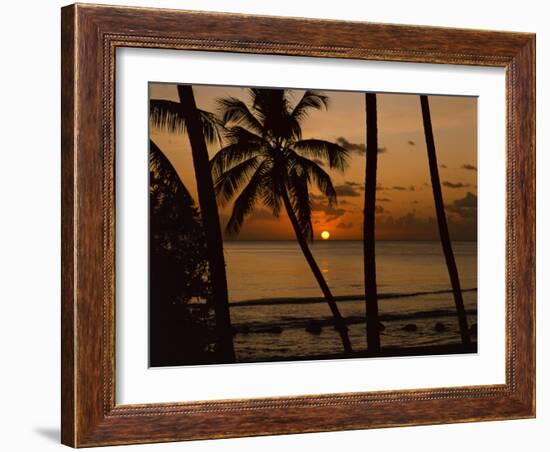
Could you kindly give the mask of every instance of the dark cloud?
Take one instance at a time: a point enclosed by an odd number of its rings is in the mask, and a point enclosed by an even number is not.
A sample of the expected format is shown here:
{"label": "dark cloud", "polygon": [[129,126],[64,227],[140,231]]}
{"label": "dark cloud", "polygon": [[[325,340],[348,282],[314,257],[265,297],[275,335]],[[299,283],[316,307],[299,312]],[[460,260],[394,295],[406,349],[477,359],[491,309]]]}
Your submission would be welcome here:
{"label": "dark cloud", "polygon": [[311,210],[316,211],[323,212],[326,217],[326,221],[332,221],[338,219],[346,213],[345,209],[334,206],[329,205],[323,201],[314,200],[311,204]]}
{"label": "dark cloud", "polygon": [[330,222],[331,221],[335,220],[343,216],[346,212],[346,210],[341,208],[337,208],[333,206],[327,206],[324,210],[325,215],[327,216],[326,221]]}
{"label": "dark cloud", "polygon": [[414,200],[413,199],[412,204],[419,204],[419,201],[418,200]]}
{"label": "dark cloud", "polygon": [[361,195],[360,190],[364,186],[363,185],[353,181],[347,181],[341,185],[337,185],[334,187],[337,195],[344,197],[357,197]]}
{"label": "dark cloud", "polygon": [[[334,141],[338,144],[345,149],[351,152],[354,152],[360,155],[364,154],[366,150],[364,143],[355,143],[351,142],[344,137],[339,137]],[[387,152],[387,148],[385,147],[378,148],[378,154],[382,154]]]}
{"label": "dark cloud", "polygon": [[389,198],[376,198],[376,201],[379,202],[391,202],[391,199]]}
{"label": "dark cloud", "polygon": [[463,219],[473,219],[477,218],[477,196],[470,192],[466,192],[468,193],[462,198],[456,200],[451,204],[446,206],[447,210],[452,214],[454,214]]}
{"label": "dark cloud", "polygon": [[440,168],[446,169],[447,167],[447,165],[443,164],[442,165],[441,163]]}
{"label": "dark cloud", "polygon": [[346,222],[341,222],[337,224],[336,227],[342,229],[349,229],[353,227],[353,223],[352,222],[344,223]]}
{"label": "dark cloud", "polygon": [[470,184],[468,184],[461,182],[454,183],[449,181],[443,181],[442,185],[449,188],[456,189],[462,188],[466,188],[470,186]]}
{"label": "dark cloud", "polygon": [[412,238],[420,240],[433,240],[434,237],[437,237],[437,226],[433,217],[425,218],[417,217],[415,209],[405,215],[398,217],[394,217],[390,215],[380,217],[377,221],[377,229],[390,234],[394,234],[398,237],[406,239]]}
{"label": "dark cloud", "polygon": [[357,152],[355,153],[361,154],[365,152],[365,147],[363,143],[353,143],[349,141],[344,137],[339,137],[335,140],[337,144],[338,144],[345,149],[352,152]]}
{"label": "dark cloud", "polygon": [[477,171],[477,167],[473,165],[469,164],[464,164],[460,167],[463,169],[474,171]]}
{"label": "dark cloud", "polygon": [[326,199],[324,195],[318,194],[310,193],[310,199],[313,201],[317,201],[322,202]]}
{"label": "dark cloud", "polygon": [[412,140],[408,140],[408,145],[410,146],[414,146],[417,144]]}
{"label": "dark cloud", "polygon": [[392,190],[401,191],[415,191],[415,186],[413,185],[408,186],[410,187],[398,186],[394,186],[391,188]]}
{"label": "dark cloud", "polygon": [[411,191],[411,192],[416,190],[416,188],[414,185],[406,186],[400,186],[398,185],[389,187],[378,184],[376,188],[377,191]]}
{"label": "dark cloud", "polygon": [[[378,216],[376,221],[377,237],[393,240],[439,240],[439,234],[434,211],[434,216],[424,217],[418,215],[417,211],[414,209],[405,215],[395,217],[392,215],[385,214]],[[477,234],[477,197],[469,192],[465,197],[455,201],[451,205],[446,207],[448,214],[448,223],[451,240],[476,240]]]}

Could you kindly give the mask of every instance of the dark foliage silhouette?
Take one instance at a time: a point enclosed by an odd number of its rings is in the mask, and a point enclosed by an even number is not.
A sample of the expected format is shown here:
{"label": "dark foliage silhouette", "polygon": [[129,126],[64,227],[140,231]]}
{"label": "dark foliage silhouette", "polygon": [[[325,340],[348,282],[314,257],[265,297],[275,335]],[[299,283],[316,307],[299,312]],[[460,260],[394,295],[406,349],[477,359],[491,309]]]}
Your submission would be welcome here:
{"label": "dark foliage silhouette", "polygon": [[283,207],[290,220],[300,247],[330,308],[345,351],[352,352],[346,326],[330,290],[312,254],[307,241],[313,239],[311,216],[310,186],[314,185],[327,199],[330,205],[337,203],[337,195],[329,175],[317,161],[321,161],[333,169],[343,171],[347,163],[348,151],[337,144],[319,139],[302,139],[301,122],[311,109],[319,109],[328,107],[328,97],[313,91],[306,91],[296,105],[292,106],[289,90],[280,89],[248,89],[250,97],[249,104],[233,97],[218,99],[224,124],[227,128],[226,137],[229,143],[214,156],[211,163],[218,198],[223,205],[235,198],[232,213],[225,230],[230,234],[238,233],[247,215],[251,213],[257,203],[261,203],[277,217]]}
{"label": "dark foliage silhouette", "polygon": [[152,123],[173,132],[186,131],[191,145],[200,208],[206,240],[216,324],[216,330],[218,337],[216,350],[219,356],[219,362],[231,363],[235,361],[235,357],[228,296],[228,291],[221,228],[210,168],[206,140],[210,142],[217,139],[219,124],[214,114],[197,109],[192,86],[188,85],[177,85],[179,102],[160,100],[151,100],[150,109],[150,115]]}
{"label": "dark foliage silhouette", "polygon": [[150,301],[150,365],[155,366],[215,362],[213,347],[215,340],[213,333],[213,318],[210,299],[212,294],[209,278],[209,272],[205,239],[199,213],[191,196],[177,175],[176,171],[160,149],[150,140],[149,163],[149,247],[151,268],[149,293]]}

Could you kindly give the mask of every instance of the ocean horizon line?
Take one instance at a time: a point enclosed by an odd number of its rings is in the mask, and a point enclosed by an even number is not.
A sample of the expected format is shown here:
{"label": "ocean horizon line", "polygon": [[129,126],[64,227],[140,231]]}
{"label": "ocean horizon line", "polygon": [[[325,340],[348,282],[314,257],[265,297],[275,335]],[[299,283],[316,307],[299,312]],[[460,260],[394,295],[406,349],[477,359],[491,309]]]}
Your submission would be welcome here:
{"label": "ocean horizon line", "polygon": [[[223,242],[226,243],[256,243],[285,242],[289,243],[290,242],[298,244],[298,242],[294,239],[264,239],[266,240],[258,239],[224,239]],[[440,242],[440,240],[420,240],[398,239],[379,239],[375,242],[414,242],[431,243]],[[332,239],[332,238],[328,240],[318,239],[309,242],[313,243],[350,242],[363,242],[363,239]],[[451,240],[452,243],[477,243],[477,240]]]}

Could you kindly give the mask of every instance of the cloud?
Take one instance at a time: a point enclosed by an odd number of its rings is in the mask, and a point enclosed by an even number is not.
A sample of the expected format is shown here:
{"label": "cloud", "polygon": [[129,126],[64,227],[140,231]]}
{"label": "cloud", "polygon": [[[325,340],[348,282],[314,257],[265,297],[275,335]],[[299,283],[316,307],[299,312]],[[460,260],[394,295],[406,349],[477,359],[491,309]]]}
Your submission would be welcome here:
{"label": "cloud", "polygon": [[464,164],[460,167],[463,169],[474,171],[477,171],[477,167],[473,165],[469,164]]}
{"label": "cloud", "polygon": [[440,168],[446,169],[447,167],[447,165],[443,164],[442,165],[441,163]]}
{"label": "cloud", "polygon": [[[396,217],[389,215],[382,215],[378,217],[376,221],[377,237],[392,240],[439,240],[439,234],[437,224],[434,217],[427,217],[419,216],[414,209],[405,215]],[[456,215],[449,215],[448,222],[451,240],[475,240],[477,235],[477,220],[475,216],[472,218],[463,218]],[[459,205],[472,203],[471,197],[465,196],[469,199],[464,199],[458,202]]]}
{"label": "cloud", "polygon": [[[344,137],[339,137],[334,141],[338,144],[345,149],[351,152],[354,152],[362,156],[366,151],[365,144],[363,143],[355,143],[351,142]],[[378,147],[378,153],[381,154],[387,153],[387,147]]]}
{"label": "cloud", "polygon": [[318,194],[310,193],[310,199],[315,202],[316,201],[322,202],[326,199],[324,195]]}
{"label": "cloud", "polygon": [[437,229],[434,217],[425,218],[417,217],[415,209],[405,215],[397,217],[394,217],[390,215],[377,218],[377,229],[388,234],[407,239],[412,238],[432,240],[437,235]]}
{"label": "cloud", "polygon": [[410,146],[414,146],[417,144],[412,140],[408,140],[408,145]]}
{"label": "cloud", "polygon": [[375,206],[375,213],[380,214],[385,212],[385,209],[381,206]]}
{"label": "cloud", "polygon": [[379,191],[411,191],[411,192],[416,190],[416,188],[414,185],[406,186],[395,185],[390,187],[379,184],[377,184],[376,190]]}
{"label": "cloud", "polygon": [[462,188],[466,188],[470,186],[470,184],[466,184],[462,182],[452,183],[454,182],[447,181],[443,181],[442,185],[449,188],[456,189]]}
{"label": "cloud", "polygon": [[343,216],[346,212],[346,210],[341,208],[337,208],[333,206],[327,206],[324,210],[324,212],[326,216],[326,221],[330,222],[335,220]]}
{"label": "cloud", "polygon": [[337,195],[344,197],[357,197],[361,195],[359,189],[361,189],[363,185],[356,182],[351,181],[347,181],[341,185],[337,185],[334,187]]}
{"label": "cloud", "polygon": [[314,199],[311,205],[311,210],[314,211],[322,212],[326,215],[325,221],[332,221],[337,219],[341,217],[346,213],[345,209],[340,208],[326,204],[325,202]]}
{"label": "cloud", "polygon": [[408,186],[410,187],[399,186],[395,186],[391,187],[392,190],[401,191],[415,191],[415,186],[413,185]]}
{"label": "cloud", "polygon": [[391,199],[389,198],[376,198],[376,201],[379,202],[391,202]]}
{"label": "cloud", "polygon": [[336,228],[345,229],[349,229],[353,227],[353,223],[352,222],[344,223],[346,222],[341,222],[336,225]]}
{"label": "cloud", "polygon": [[349,141],[344,137],[339,137],[335,140],[337,144],[338,144],[345,149],[352,152],[357,152],[355,153],[361,154],[365,152],[365,145],[362,143],[353,143]]}
{"label": "cloud", "polygon": [[463,219],[475,219],[477,216],[477,196],[470,192],[468,192],[465,196],[456,200],[451,204],[446,206],[446,209],[452,214],[454,214]]}

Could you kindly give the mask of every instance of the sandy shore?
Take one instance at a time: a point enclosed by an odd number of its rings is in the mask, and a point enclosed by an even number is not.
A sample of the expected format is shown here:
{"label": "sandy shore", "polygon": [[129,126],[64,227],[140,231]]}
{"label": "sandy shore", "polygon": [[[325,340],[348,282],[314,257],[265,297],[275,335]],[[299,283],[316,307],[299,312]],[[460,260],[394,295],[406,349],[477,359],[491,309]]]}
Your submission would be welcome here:
{"label": "sandy shore", "polygon": [[477,353],[477,343],[475,342],[469,347],[464,347],[461,343],[454,344],[398,348],[383,348],[380,353],[374,354],[367,352],[366,350],[358,351],[348,354],[341,353],[301,356],[272,356],[268,358],[256,358],[250,361],[238,359],[237,363],[256,362],[270,362],[293,361],[306,361],[321,360],[359,358],[399,357],[444,355]]}

